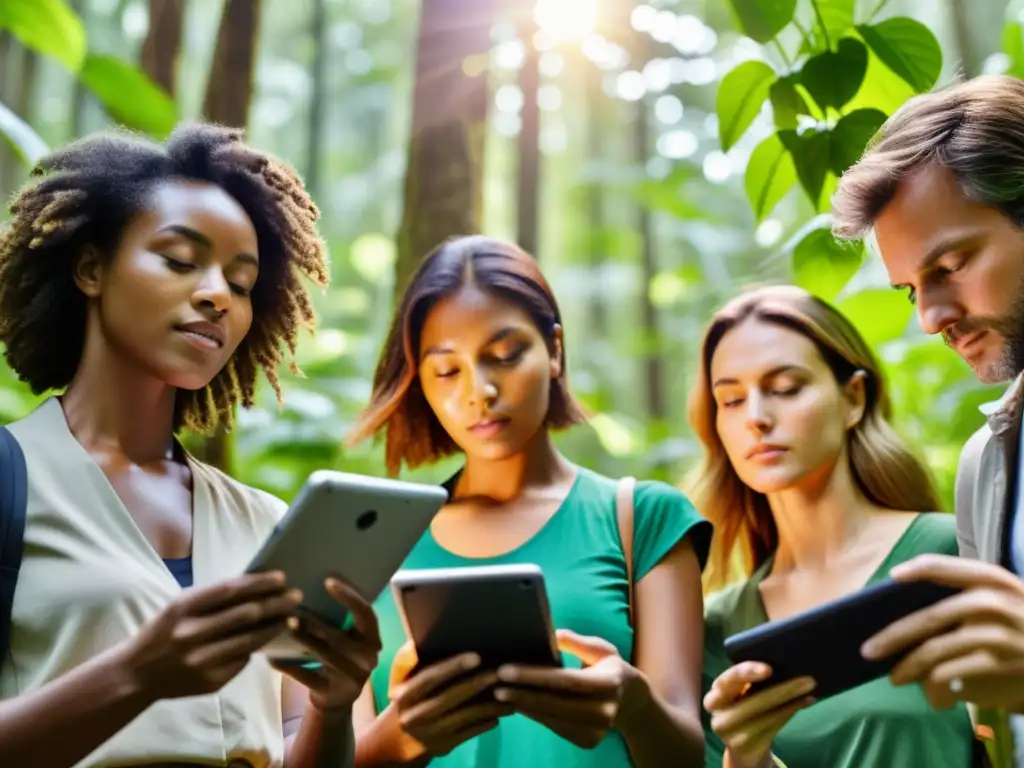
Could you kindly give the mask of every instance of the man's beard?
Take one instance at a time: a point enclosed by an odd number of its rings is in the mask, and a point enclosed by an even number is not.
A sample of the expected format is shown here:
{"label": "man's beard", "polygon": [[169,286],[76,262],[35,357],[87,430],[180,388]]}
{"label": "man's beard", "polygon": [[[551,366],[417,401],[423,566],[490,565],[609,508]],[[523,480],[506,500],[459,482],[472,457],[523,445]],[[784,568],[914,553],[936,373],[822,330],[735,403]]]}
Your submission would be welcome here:
{"label": "man's beard", "polygon": [[1018,288],[1015,302],[1006,316],[999,318],[967,318],[942,335],[946,344],[951,346],[950,333],[956,338],[981,331],[987,331],[1001,337],[1004,345],[999,359],[991,363],[980,362],[971,366],[979,380],[986,384],[996,384],[1011,381],[1024,371],[1024,278]]}

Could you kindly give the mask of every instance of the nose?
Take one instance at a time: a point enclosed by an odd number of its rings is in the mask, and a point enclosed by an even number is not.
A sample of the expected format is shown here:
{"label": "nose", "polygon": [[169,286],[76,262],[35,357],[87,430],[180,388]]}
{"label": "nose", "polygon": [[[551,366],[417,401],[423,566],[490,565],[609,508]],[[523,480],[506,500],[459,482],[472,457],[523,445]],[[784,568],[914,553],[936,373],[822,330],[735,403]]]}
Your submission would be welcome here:
{"label": "nose", "polygon": [[222,315],[227,312],[231,302],[231,289],[220,268],[212,267],[202,274],[202,278],[192,296],[192,304],[201,311],[213,311],[218,315]]}
{"label": "nose", "polygon": [[754,392],[749,396],[747,401],[746,426],[755,436],[761,436],[767,433],[771,430],[773,423],[771,416],[767,408],[765,400],[758,392]]}
{"label": "nose", "polygon": [[489,372],[486,368],[476,367],[474,370],[472,383],[471,398],[474,405],[481,403],[490,405],[497,399],[498,389]]}
{"label": "nose", "polygon": [[917,297],[917,312],[922,329],[927,333],[932,335],[937,334],[954,325],[965,317],[965,313],[959,303],[953,300],[948,294],[935,291],[920,291]]}

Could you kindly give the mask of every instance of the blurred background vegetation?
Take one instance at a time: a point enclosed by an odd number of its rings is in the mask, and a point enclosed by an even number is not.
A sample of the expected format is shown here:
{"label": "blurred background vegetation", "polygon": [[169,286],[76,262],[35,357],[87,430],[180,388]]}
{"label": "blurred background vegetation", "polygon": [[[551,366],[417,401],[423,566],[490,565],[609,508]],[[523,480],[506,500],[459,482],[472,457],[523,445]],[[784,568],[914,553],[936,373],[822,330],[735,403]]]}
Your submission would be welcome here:
{"label": "blurred background vegetation", "polygon": [[[685,404],[703,326],[714,309],[747,285],[792,280],[839,304],[869,338],[889,371],[899,428],[932,465],[950,509],[957,456],[966,437],[983,422],[977,406],[1000,393],[977,385],[967,367],[938,340],[922,336],[905,297],[889,289],[878,259],[859,248],[837,245],[828,234],[828,201],[837,177],[858,155],[875,128],[905,100],[961,73],[1008,72],[1024,77],[1024,2],[1013,0],[456,0],[0,0],[0,195],[6,198],[27,179],[30,164],[49,147],[118,123],[162,138],[178,120],[201,118],[247,127],[252,142],[289,160],[303,174],[323,213],[322,232],[331,249],[333,286],[317,297],[321,330],[298,350],[304,378],[282,372],[287,402],[280,410],[266,387],[256,409],[239,414],[234,433],[189,441],[192,448],[246,481],[289,499],[309,472],[323,466],[379,475],[384,469],[379,445],[344,449],[343,440],[369,393],[373,369],[398,291],[416,259],[445,236],[477,230],[518,241],[536,255],[557,292],[565,317],[570,378],[575,391],[596,414],[591,424],[558,437],[571,459],[609,475],[633,474],[675,481],[699,452],[686,423]],[[23,416],[37,401],[0,362],[0,424]],[[408,476],[439,480],[458,464],[453,460]]]}

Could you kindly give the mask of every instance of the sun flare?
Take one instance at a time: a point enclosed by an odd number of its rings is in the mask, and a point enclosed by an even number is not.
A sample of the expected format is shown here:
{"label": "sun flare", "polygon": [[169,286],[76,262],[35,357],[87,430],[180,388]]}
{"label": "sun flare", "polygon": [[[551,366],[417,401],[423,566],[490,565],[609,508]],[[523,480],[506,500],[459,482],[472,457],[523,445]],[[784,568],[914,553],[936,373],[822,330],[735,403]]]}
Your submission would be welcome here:
{"label": "sun flare", "polygon": [[597,0],[537,0],[535,11],[535,18],[540,31],[553,40],[560,42],[579,40],[585,37],[594,30],[597,20]]}

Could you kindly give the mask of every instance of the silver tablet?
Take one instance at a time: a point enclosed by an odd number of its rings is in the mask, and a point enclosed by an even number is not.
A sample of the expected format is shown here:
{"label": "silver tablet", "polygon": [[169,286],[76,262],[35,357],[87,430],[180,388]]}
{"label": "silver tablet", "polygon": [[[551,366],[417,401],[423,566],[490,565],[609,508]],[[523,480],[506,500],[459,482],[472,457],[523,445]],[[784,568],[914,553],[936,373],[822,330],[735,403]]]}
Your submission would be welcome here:
{"label": "silver tablet", "polygon": [[[339,626],[344,626],[349,613],[327,593],[323,582],[332,573],[346,580],[369,602],[375,600],[429,526],[434,516],[447,501],[447,493],[442,487],[326,470],[320,470],[310,475],[289,509],[247,567],[246,572],[281,570],[286,574],[288,585],[302,590],[304,597],[301,609]],[[270,658],[301,661],[312,658],[312,653],[283,634],[261,651]]]}

